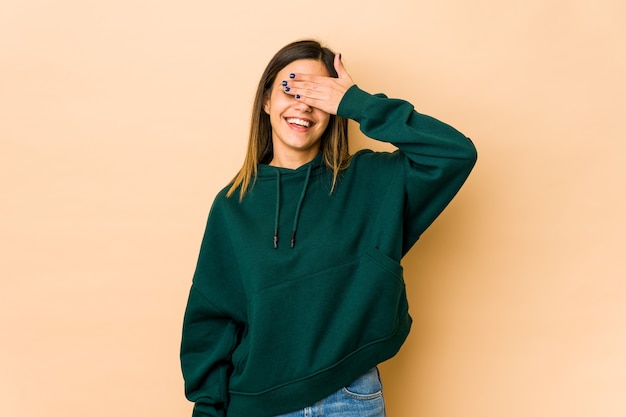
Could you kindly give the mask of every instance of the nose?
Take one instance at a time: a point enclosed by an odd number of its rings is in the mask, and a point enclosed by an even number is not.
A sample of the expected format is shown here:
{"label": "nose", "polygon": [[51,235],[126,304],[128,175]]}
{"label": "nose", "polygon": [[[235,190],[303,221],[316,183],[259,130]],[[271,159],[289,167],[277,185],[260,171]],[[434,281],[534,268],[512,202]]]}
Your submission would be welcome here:
{"label": "nose", "polygon": [[296,103],[294,106],[296,109],[302,112],[310,112],[313,110],[312,109],[309,105],[305,103],[300,100],[294,98],[295,101],[296,99]]}

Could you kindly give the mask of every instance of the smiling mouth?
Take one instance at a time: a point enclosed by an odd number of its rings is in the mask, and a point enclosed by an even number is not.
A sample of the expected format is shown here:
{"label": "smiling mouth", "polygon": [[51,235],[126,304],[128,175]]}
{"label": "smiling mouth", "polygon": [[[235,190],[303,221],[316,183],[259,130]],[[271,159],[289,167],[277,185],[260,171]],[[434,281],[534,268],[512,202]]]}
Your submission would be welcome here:
{"label": "smiling mouth", "polygon": [[306,119],[296,118],[288,117],[290,118],[285,118],[286,122],[290,124],[291,125],[302,128],[307,128],[311,127],[314,123],[310,120]]}

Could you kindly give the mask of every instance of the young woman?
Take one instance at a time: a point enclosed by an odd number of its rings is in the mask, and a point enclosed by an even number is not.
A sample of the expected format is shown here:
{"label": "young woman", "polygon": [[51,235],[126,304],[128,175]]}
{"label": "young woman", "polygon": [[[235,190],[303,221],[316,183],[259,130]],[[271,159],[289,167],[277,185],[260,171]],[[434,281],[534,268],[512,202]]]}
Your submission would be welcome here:
{"label": "young woman", "polygon": [[[193,417],[351,416],[380,417],[385,413],[377,365],[395,355],[407,336],[411,325],[400,260],[458,192],[476,161],[476,151],[470,140],[449,125],[415,111],[411,103],[365,92],[356,86],[342,64],[341,56],[309,39],[284,46],[271,60],[261,78],[254,103],[248,150],[243,166],[232,182],[217,195],[210,212],[184,318],[181,358],[186,394],[195,404]],[[393,144],[399,149],[392,153],[364,151],[348,155],[347,119],[355,120],[366,136]]]}

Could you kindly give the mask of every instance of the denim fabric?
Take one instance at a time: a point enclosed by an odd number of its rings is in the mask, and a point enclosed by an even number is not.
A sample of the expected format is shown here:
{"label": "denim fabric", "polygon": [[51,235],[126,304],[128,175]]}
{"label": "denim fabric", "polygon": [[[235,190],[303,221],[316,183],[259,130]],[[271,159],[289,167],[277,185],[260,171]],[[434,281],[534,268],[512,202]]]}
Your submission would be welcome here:
{"label": "denim fabric", "polygon": [[380,377],[377,368],[373,368],[349,385],[311,406],[304,409],[277,416],[276,417],[380,417],[385,417],[385,408]]}

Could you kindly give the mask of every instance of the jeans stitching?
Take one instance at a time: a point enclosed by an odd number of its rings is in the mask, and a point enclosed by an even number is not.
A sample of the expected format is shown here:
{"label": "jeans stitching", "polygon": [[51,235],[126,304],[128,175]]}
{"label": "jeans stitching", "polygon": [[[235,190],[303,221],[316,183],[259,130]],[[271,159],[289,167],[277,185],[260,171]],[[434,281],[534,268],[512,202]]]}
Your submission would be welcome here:
{"label": "jeans stitching", "polygon": [[360,394],[354,393],[345,388],[346,387],[342,388],[343,393],[349,397],[358,400],[369,400],[376,399],[382,396],[382,390],[380,390],[374,393],[370,394]]}

